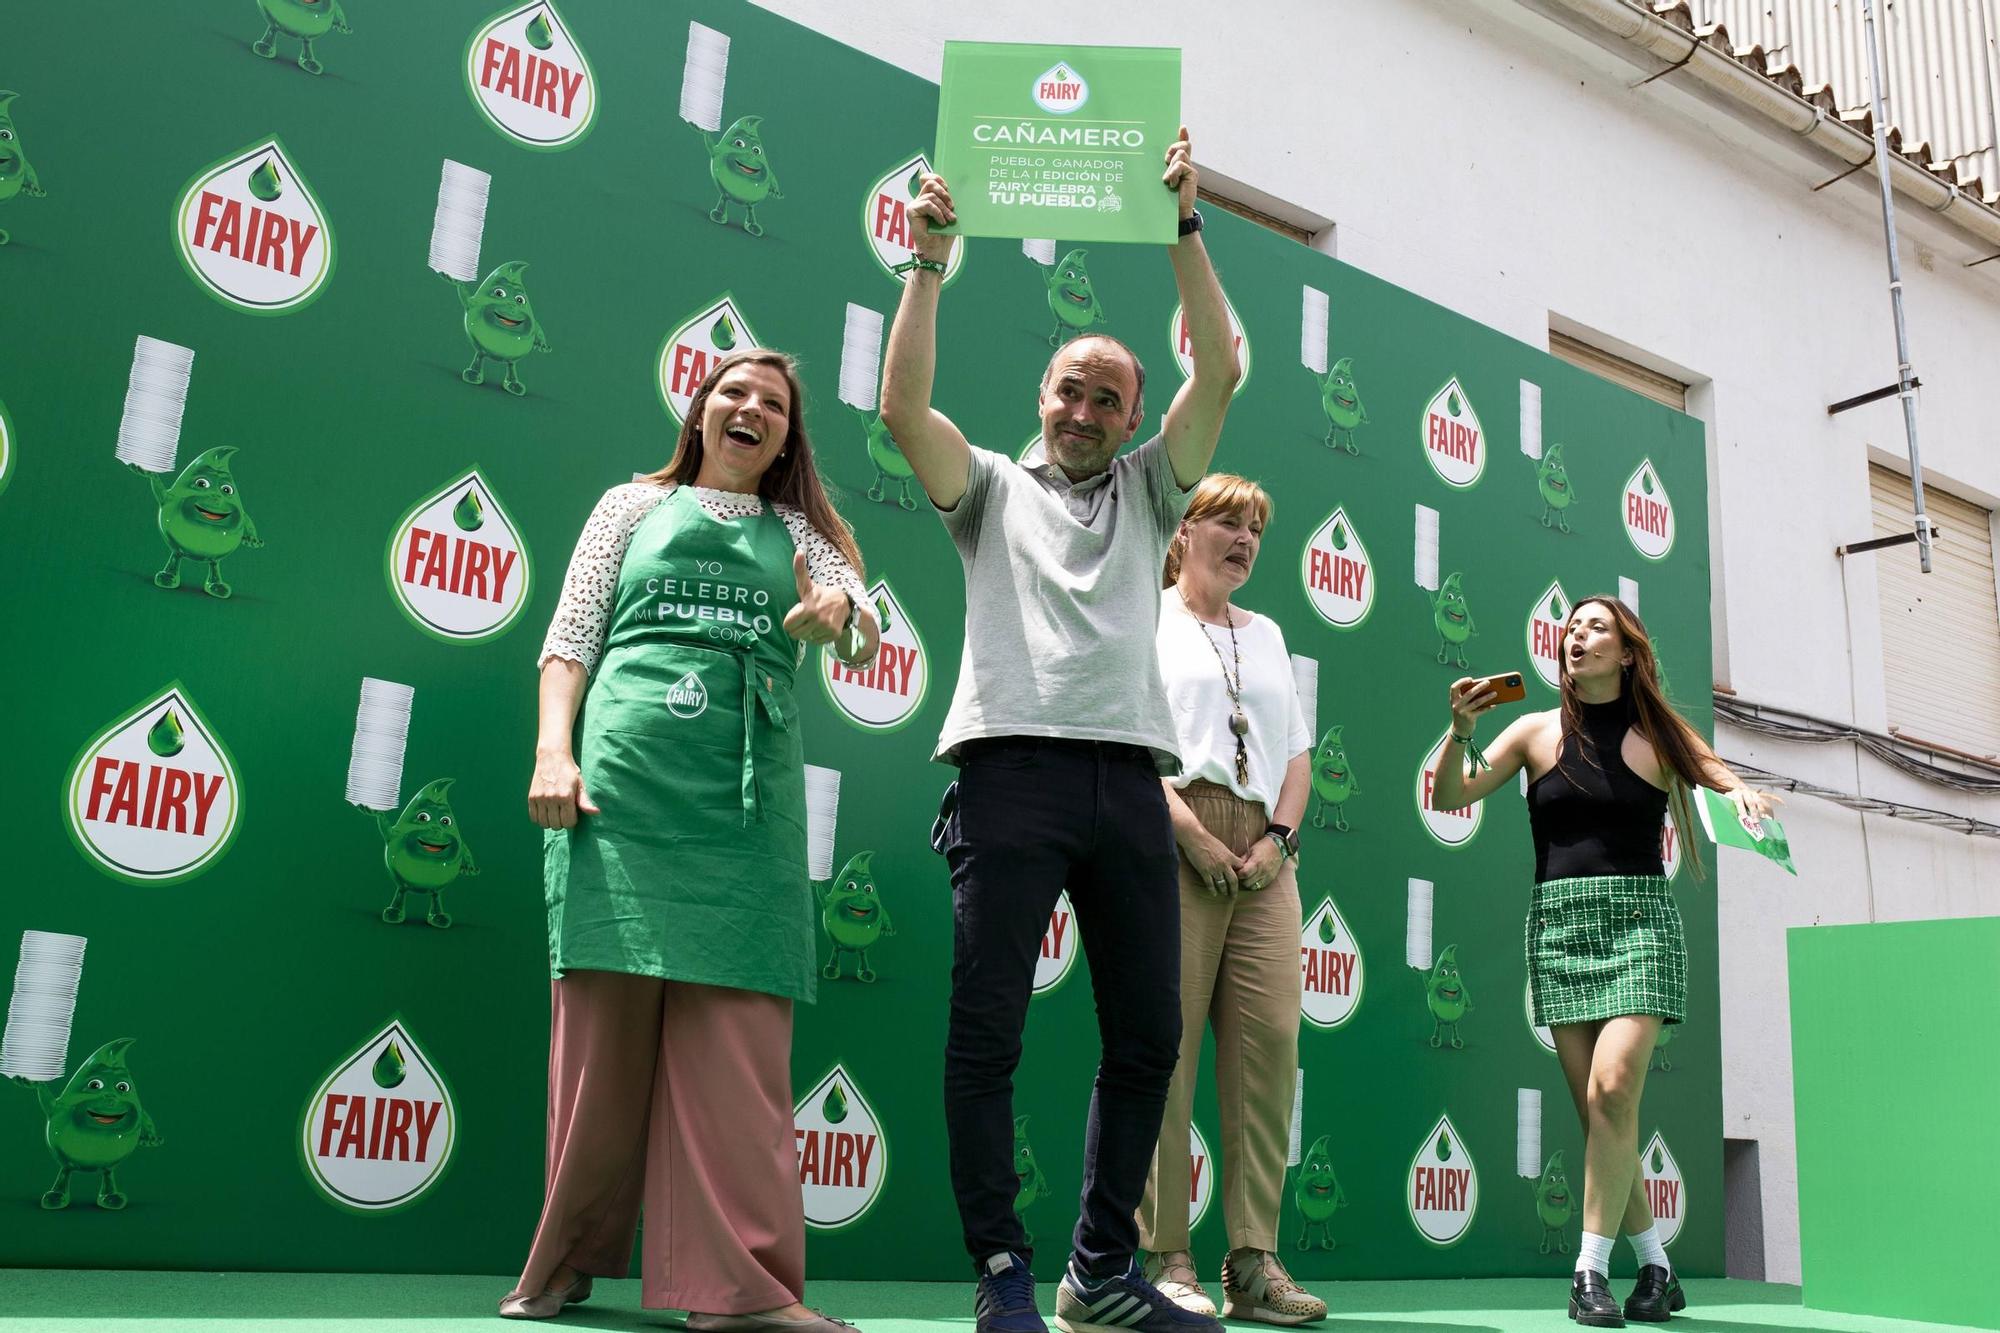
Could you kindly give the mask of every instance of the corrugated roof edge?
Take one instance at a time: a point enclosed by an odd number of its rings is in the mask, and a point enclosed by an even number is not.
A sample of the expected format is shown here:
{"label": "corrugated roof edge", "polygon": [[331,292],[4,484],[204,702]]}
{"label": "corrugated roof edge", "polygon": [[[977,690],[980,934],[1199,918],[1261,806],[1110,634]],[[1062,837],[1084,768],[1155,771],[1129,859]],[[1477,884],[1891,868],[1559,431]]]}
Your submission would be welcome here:
{"label": "corrugated roof edge", "polygon": [[[1822,83],[1808,87],[1798,66],[1766,51],[1760,43],[1737,47],[1723,23],[1699,24],[1687,0],[1653,0],[1650,9],[1654,16],[1678,28],[1697,41],[1780,86],[1872,139],[1874,132],[1872,109],[1864,107],[1842,111],[1829,84]],[[1886,128],[1889,152],[1989,205],[2000,206],[2000,180],[1989,187],[1975,174],[1962,176],[1956,159],[1935,160],[1931,147],[1925,140],[1906,146],[1900,129],[1892,123]]]}

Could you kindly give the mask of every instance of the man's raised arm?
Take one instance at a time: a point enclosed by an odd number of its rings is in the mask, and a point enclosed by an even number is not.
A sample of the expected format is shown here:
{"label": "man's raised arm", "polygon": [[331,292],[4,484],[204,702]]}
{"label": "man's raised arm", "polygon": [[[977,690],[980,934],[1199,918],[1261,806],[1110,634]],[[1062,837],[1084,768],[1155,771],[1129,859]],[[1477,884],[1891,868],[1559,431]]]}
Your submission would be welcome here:
{"label": "man's raised arm", "polygon": [[931,406],[936,356],[936,321],[943,271],[955,238],[930,234],[930,221],[948,224],[956,219],[944,180],[927,173],[911,213],[915,256],[927,266],[910,269],[888,340],[879,407],[881,418],[934,505],[943,511],[955,508],[967,489],[970,460],[969,445],[957,426]]}
{"label": "man's raised arm", "polygon": [[[1241,372],[1225,299],[1199,230],[1182,237],[1169,251],[1191,347],[1193,373],[1177,393],[1164,419],[1162,434],[1176,480],[1184,489],[1193,487],[1208,470]],[[1181,218],[1192,217],[1199,184],[1186,128],[1182,126],[1179,139],[1168,150],[1164,184],[1178,191]]]}

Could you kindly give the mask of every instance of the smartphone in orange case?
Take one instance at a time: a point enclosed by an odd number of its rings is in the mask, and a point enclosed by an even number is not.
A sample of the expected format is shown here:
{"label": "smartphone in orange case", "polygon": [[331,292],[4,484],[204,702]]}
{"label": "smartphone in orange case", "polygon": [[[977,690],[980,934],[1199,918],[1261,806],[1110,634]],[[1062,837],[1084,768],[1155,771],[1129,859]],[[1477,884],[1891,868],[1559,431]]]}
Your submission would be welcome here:
{"label": "smartphone in orange case", "polygon": [[1522,674],[1518,672],[1509,672],[1483,678],[1479,683],[1481,688],[1495,690],[1494,704],[1500,704],[1523,701],[1526,693]]}

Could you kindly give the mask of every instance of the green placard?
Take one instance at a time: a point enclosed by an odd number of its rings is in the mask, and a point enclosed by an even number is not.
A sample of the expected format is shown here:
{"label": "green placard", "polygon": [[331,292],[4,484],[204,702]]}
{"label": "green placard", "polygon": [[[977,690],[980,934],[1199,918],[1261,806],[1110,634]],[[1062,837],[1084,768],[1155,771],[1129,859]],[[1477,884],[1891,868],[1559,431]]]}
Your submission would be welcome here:
{"label": "green placard", "polygon": [[1160,186],[1165,153],[1177,136],[1180,110],[1180,52],[1176,49],[947,42],[936,136],[939,171],[952,188],[958,221],[950,230],[966,236],[1059,237],[1069,241],[1173,243],[1178,217],[1174,194]]}
{"label": "green placard", "polygon": [[1700,788],[1697,794],[1696,807],[1707,835],[1719,846],[1729,846],[1751,851],[1770,859],[1794,875],[1798,873],[1792,861],[1787,836],[1782,824],[1774,814],[1755,820],[1747,819],[1737,804],[1729,797],[1708,788]]}

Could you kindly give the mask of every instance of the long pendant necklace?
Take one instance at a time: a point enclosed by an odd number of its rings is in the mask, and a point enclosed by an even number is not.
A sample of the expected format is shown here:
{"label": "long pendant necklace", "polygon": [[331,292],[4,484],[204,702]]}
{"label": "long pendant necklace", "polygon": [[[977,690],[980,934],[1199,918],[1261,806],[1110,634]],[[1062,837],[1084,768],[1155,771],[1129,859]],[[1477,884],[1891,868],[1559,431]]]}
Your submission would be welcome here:
{"label": "long pendant necklace", "polygon": [[1242,671],[1239,647],[1233,623],[1233,616],[1226,600],[1224,608],[1234,663],[1233,679],[1230,661],[1223,658],[1219,647],[1206,625],[1187,603],[1184,595],[1177,586],[1175,590],[1185,610],[1201,629],[1203,637],[1215,655],[1222,673],[1226,694],[1233,706],[1228,726],[1236,741],[1234,764],[1237,782],[1246,787],[1249,781],[1246,741],[1250,723],[1242,707]]}

